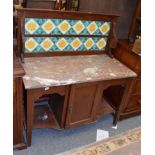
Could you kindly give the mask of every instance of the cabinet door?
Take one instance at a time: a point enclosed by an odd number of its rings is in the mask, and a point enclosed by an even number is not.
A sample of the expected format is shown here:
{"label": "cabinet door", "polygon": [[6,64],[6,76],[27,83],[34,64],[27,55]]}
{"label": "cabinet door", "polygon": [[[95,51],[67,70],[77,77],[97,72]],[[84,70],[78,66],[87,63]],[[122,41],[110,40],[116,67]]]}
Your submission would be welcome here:
{"label": "cabinet door", "polygon": [[126,110],[126,112],[131,112],[134,111],[132,112],[137,111],[141,111],[141,95],[131,95],[131,96],[128,103]]}
{"label": "cabinet door", "polygon": [[133,88],[132,94],[134,95],[138,94],[139,96],[141,93],[141,79],[136,79],[135,84]]}
{"label": "cabinet door", "polygon": [[71,86],[71,90],[70,95],[68,109],[66,123],[66,127],[75,127],[80,126],[80,125],[89,123],[93,121],[93,117],[95,112],[97,101],[95,98],[96,98],[97,93],[97,83],[92,83],[88,84],[78,84]]}

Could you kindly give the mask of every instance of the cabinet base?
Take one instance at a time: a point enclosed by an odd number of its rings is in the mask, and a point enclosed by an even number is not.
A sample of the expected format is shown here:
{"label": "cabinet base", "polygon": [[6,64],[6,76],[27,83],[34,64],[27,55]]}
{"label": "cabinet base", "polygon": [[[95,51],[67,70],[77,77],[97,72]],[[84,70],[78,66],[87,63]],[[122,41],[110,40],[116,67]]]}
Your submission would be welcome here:
{"label": "cabinet base", "polygon": [[140,110],[136,110],[131,112],[125,113],[121,113],[120,116],[120,120],[121,120],[132,117],[136,116],[141,114],[141,111]]}

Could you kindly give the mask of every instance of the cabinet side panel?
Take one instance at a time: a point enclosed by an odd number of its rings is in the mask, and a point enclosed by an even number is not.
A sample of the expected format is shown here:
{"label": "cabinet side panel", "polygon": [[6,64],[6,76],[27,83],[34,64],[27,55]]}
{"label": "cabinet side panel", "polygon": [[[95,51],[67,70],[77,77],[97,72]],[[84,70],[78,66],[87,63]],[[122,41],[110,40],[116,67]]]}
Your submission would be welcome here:
{"label": "cabinet side panel", "polygon": [[17,89],[16,86],[16,81],[14,78],[13,83],[13,143],[14,145],[18,143],[18,139],[17,134],[18,136],[18,130],[17,125],[18,127],[17,120],[17,102],[16,89]]}

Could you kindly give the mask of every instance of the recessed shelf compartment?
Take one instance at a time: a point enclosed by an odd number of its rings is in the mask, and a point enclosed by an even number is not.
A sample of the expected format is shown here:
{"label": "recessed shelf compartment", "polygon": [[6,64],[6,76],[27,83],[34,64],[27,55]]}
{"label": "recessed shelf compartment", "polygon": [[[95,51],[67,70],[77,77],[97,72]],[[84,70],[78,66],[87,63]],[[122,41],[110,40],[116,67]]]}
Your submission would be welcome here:
{"label": "recessed shelf compartment", "polygon": [[46,128],[59,129],[59,130],[63,128],[63,123],[64,125],[63,119],[64,113],[63,109],[64,105],[64,97],[57,93],[53,93],[53,94],[44,95],[40,97],[39,98],[39,99],[35,101],[34,108],[34,113],[33,128]]}
{"label": "recessed shelf compartment", "polygon": [[97,114],[97,118],[105,116],[105,115],[114,113],[115,111],[104,98],[103,96],[102,101],[99,105]]}
{"label": "recessed shelf compartment", "polygon": [[34,110],[34,124],[33,122],[34,126],[32,127],[37,128],[49,128],[60,129],[60,127],[57,121],[53,112],[48,103],[43,104],[41,105],[42,104],[37,105],[36,103]]}
{"label": "recessed shelf compartment", "polygon": [[119,105],[120,101],[121,103],[122,94],[123,96],[124,87],[123,87],[120,85],[115,85],[117,86],[112,86],[108,88],[105,90],[104,89],[103,96],[107,103],[109,103],[110,107],[111,106],[115,111]]}

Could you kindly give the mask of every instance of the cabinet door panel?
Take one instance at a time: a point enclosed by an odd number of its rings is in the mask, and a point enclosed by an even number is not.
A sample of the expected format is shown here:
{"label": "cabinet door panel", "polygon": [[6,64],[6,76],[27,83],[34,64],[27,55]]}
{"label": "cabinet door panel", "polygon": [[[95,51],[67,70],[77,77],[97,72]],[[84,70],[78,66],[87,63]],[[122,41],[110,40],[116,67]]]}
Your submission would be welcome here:
{"label": "cabinet door panel", "polygon": [[135,85],[133,89],[133,94],[141,94],[141,80],[139,79],[137,79]]}
{"label": "cabinet door panel", "polygon": [[133,111],[139,109],[140,111],[141,103],[140,97],[142,96],[139,95],[131,95],[130,100],[129,98],[129,102],[127,108],[127,112]]}
{"label": "cabinet door panel", "polygon": [[95,83],[91,83],[93,84],[80,84],[74,85],[72,86],[70,95],[68,111],[67,121],[67,125],[68,127],[72,127],[79,126],[79,125],[88,123],[92,121],[93,121],[93,108],[95,103],[95,99],[97,87],[97,84]]}

